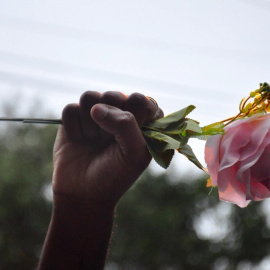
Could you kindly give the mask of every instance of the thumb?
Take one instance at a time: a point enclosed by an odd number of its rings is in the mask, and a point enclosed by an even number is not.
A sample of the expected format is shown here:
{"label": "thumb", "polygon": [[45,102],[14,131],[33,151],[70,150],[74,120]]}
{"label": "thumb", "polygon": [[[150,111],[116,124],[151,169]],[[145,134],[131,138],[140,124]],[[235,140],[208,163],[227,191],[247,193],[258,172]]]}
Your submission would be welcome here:
{"label": "thumb", "polygon": [[90,113],[93,120],[98,124],[100,128],[109,133],[113,135],[121,150],[123,155],[130,160],[132,157],[132,160],[142,158],[147,159],[150,163],[151,158],[148,150],[147,149],[146,143],[141,131],[135,118],[131,113],[127,111],[123,111],[115,107],[103,104],[97,104],[93,106]]}

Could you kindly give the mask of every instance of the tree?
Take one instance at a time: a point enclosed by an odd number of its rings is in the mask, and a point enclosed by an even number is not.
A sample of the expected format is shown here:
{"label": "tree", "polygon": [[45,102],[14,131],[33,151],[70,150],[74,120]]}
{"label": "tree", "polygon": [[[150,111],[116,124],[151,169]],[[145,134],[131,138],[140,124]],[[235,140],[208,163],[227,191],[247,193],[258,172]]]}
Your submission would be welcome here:
{"label": "tree", "polygon": [[[216,188],[208,196],[209,190],[206,186],[206,179],[205,175],[196,181],[188,182],[188,175],[177,184],[170,183],[170,176],[165,173],[155,178],[148,171],[131,191],[127,193],[118,206],[116,217],[116,227],[111,246],[110,260],[117,264],[119,269],[215,269],[248,269],[247,264],[253,267],[268,255],[270,231],[267,225],[265,216],[261,210],[261,203],[257,202],[251,203],[248,207],[243,209],[231,204],[219,201]],[[210,236],[200,230],[210,230]],[[202,219],[209,221],[206,225]],[[220,228],[213,227],[218,225]]]}
{"label": "tree", "polygon": [[45,193],[47,188],[51,181],[52,171],[52,147],[56,131],[55,127],[49,126],[42,127],[35,125],[20,125],[12,124],[7,127],[0,138],[0,239],[0,269],[34,269],[37,265],[39,255],[49,223],[51,211],[51,202],[46,198]]}

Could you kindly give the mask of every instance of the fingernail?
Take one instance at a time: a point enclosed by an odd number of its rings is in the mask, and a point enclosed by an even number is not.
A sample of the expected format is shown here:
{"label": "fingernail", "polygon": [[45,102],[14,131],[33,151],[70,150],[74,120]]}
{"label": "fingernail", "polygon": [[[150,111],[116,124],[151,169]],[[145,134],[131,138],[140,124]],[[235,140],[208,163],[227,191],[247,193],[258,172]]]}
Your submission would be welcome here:
{"label": "fingernail", "polygon": [[92,112],[92,117],[94,117],[96,121],[100,122],[103,121],[107,114],[109,109],[108,106],[107,106],[103,104],[98,104],[94,106]]}

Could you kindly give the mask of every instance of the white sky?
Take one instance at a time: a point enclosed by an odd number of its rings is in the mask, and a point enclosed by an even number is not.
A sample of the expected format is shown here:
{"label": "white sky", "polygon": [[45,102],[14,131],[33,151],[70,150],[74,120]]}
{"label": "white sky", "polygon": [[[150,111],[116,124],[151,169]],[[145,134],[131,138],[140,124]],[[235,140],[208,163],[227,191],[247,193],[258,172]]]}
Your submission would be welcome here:
{"label": "white sky", "polygon": [[[39,98],[47,110],[60,117],[62,108],[68,103],[78,101],[80,94],[89,89],[102,91],[111,90],[118,90],[128,94],[136,91],[154,97],[167,114],[191,104],[198,107],[190,116],[205,125],[233,115],[237,112],[239,101],[252,90],[257,88],[260,82],[269,81],[270,7],[270,1],[264,0],[157,0],[125,0],[87,0],[72,1],[48,0],[44,1],[22,0],[0,0],[0,100],[10,100],[19,94],[24,97],[24,102],[19,106],[30,107],[34,99]],[[200,152],[203,146],[195,144],[195,148]]]}

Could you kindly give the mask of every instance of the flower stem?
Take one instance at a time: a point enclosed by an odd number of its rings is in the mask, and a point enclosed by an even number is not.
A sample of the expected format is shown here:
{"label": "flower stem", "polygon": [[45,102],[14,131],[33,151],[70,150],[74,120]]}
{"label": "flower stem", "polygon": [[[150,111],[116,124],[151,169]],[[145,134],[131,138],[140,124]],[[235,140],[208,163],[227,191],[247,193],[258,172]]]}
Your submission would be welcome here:
{"label": "flower stem", "polygon": [[[231,118],[231,120],[228,120],[230,121],[226,123],[225,126],[226,126],[235,120],[239,117],[241,116],[242,112],[239,112],[236,116]],[[224,123],[226,122],[221,121]]]}

